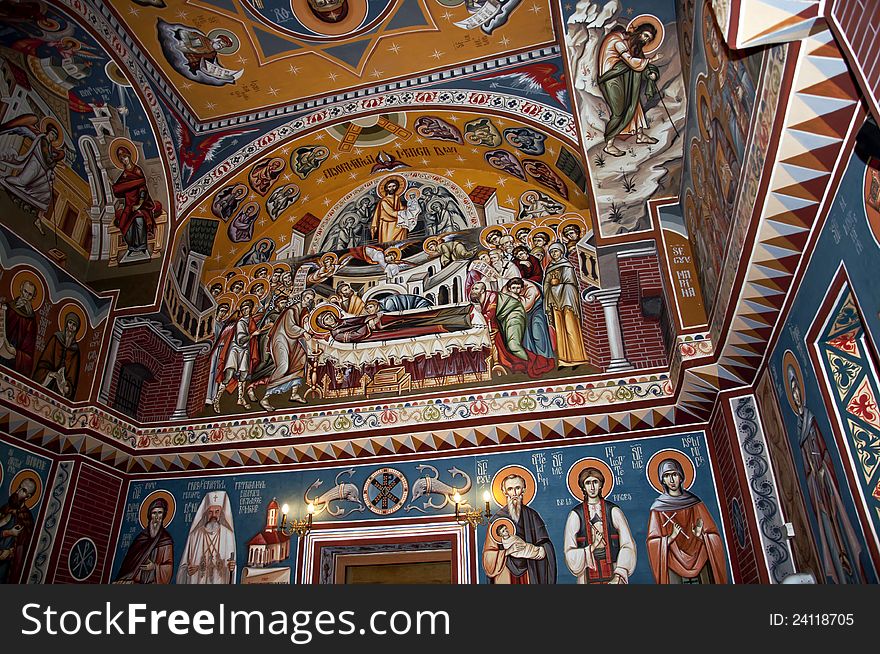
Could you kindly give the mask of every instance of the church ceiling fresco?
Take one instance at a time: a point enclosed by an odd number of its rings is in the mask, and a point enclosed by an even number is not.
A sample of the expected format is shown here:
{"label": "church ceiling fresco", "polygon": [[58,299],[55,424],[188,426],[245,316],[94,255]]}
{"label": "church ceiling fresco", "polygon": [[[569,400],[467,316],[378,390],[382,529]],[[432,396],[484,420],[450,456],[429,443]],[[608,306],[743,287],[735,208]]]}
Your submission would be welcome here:
{"label": "church ceiling fresco", "polygon": [[202,121],[266,110],[289,103],[293,95],[297,101],[407,77],[417,73],[453,67],[554,41],[549,0],[525,4],[518,0],[489,4],[426,0],[371,2],[364,0],[342,0],[334,2],[271,0],[230,0],[209,3],[196,0],[147,3],[119,0],[107,4],[106,10],[127,27],[141,51],[164,81],[164,89],[177,95],[197,119]]}
{"label": "church ceiling fresco", "polygon": [[[121,305],[147,304],[155,300],[149,283],[131,293],[127,278],[157,279],[166,250],[171,224],[167,177],[151,121],[138,88],[116,59],[106,54],[106,46],[64,11],[42,2],[2,2],[3,27],[0,33],[0,96],[0,170],[2,174],[2,221],[60,266],[99,291],[120,289]],[[144,226],[133,228],[136,215],[142,215]]]}

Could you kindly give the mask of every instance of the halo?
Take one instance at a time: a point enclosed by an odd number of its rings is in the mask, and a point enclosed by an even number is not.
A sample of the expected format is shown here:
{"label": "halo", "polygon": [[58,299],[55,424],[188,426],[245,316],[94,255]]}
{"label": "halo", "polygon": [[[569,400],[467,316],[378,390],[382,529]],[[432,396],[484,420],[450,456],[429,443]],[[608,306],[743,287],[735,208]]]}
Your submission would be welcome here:
{"label": "halo", "polygon": [[648,55],[656,51],[662,44],[665,34],[665,29],[663,24],[658,17],[650,14],[644,14],[634,17],[627,26],[626,31],[631,32],[635,27],[644,23],[650,23],[656,30],[656,36],[643,47],[643,54]]}
{"label": "halo", "polygon": [[77,304],[73,302],[69,302],[62,306],[58,314],[58,324],[61,331],[64,332],[67,316],[71,313],[75,313],[80,320],[80,325],[76,337],[77,342],[81,341],[85,335],[89,323],[84,310]]}
{"label": "halo", "polygon": [[216,275],[206,282],[205,287],[210,293],[210,288],[214,285],[219,283],[225,291],[227,286],[227,282],[225,277],[221,275]]}
{"label": "halo", "polygon": [[240,298],[236,306],[237,311],[241,307],[244,302],[249,301],[253,302],[252,310],[255,311],[257,307],[261,304],[261,300],[258,296],[248,293]]}
{"label": "halo", "polygon": [[64,140],[64,132],[58,120],[50,116],[45,116],[40,120],[39,128],[41,133],[46,134],[50,126],[53,126],[56,130],[58,136],[50,143],[56,147],[60,146]]}
{"label": "halo", "polygon": [[266,262],[270,270],[270,276],[275,272],[276,268],[281,268],[285,270],[285,272],[291,272],[291,268],[289,264],[285,262],[270,262],[272,263]]}
{"label": "halo", "polygon": [[425,252],[429,252],[428,245],[435,243],[439,246],[442,241],[442,237],[438,236],[430,236],[424,240],[422,245]]}
{"label": "halo", "polygon": [[695,177],[697,172],[699,172],[699,178],[695,180],[698,182],[696,188],[705,183],[706,174],[703,156],[697,139],[693,139],[691,149],[691,161],[690,165],[692,177]]}
{"label": "halo", "polygon": [[333,313],[338,319],[341,318],[341,313],[339,308],[332,304],[323,304],[314,309],[309,316],[309,324],[313,332],[321,334],[325,334],[329,333],[329,330],[321,325],[318,319],[325,313]]}
{"label": "halo", "polygon": [[554,231],[550,227],[546,226],[539,226],[531,230],[529,239],[530,243],[533,243],[533,240],[536,235],[541,234],[545,235],[547,238],[547,246],[551,243],[556,239],[556,235]]}
{"label": "halo", "polygon": [[218,296],[215,301],[218,306],[225,303],[228,304],[230,314],[234,309],[238,302],[238,297],[232,293],[226,292]]}
{"label": "halo", "polygon": [[124,169],[124,164],[118,159],[117,150],[120,146],[125,146],[131,153],[132,164],[137,164],[139,157],[138,150],[130,140],[123,137],[117,137],[111,142],[108,153],[111,161],[116,168],[120,169]]}
{"label": "halo", "polygon": [[614,475],[607,463],[599,459],[587,457],[576,461],[571,467],[567,475],[567,483],[569,491],[576,500],[581,501],[584,499],[584,493],[582,489],[578,487],[578,477],[582,470],[590,467],[595,468],[601,471],[605,477],[605,481],[601,490],[601,497],[604,498],[608,496],[614,488],[615,482]]}
{"label": "halo", "polygon": [[400,175],[389,175],[379,180],[377,188],[377,195],[381,198],[387,197],[384,188],[388,181],[395,180],[399,183],[399,189],[395,195],[399,197],[407,190],[407,181]]}
{"label": "halo", "polygon": [[329,22],[321,19],[313,13],[306,0],[291,0],[290,5],[297,20],[307,29],[322,36],[342,37],[355,31],[363,25],[368,13],[368,3],[364,2],[348,3],[348,13],[345,17],[334,22]]}
{"label": "halo", "polygon": [[206,36],[212,41],[219,36],[224,35],[230,38],[232,45],[218,50],[216,52],[223,55],[229,55],[237,52],[240,46],[240,39],[232,32],[226,29],[219,28],[209,31]]}
{"label": "halo", "polygon": [[796,406],[791,393],[791,389],[788,377],[788,368],[792,367],[795,373],[802,397],[805,390],[803,375],[798,361],[792,350],[786,350],[783,356],[782,363],[782,368],[785,392],[790,406],[796,415],[800,413],[800,409]]}
{"label": "halo", "polygon": [[581,239],[587,231],[586,221],[582,217],[575,215],[574,216],[569,214],[562,217],[556,228],[558,236],[562,237],[562,233],[567,226],[571,225],[575,225],[579,227],[581,232]]}
{"label": "halo", "polygon": [[528,231],[530,233],[536,227],[533,223],[529,222],[520,222],[510,229],[509,232],[517,241],[517,234],[524,230]]}
{"label": "halo", "polygon": [[107,62],[105,66],[105,73],[108,79],[118,86],[127,87],[132,87],[132,85],[126,77],[117,63],[112,59]]}
{"label": "halo", "polygon": [[[261,299],[267,295],[268,291],[268,286],[267,282],[261,279],[256,279],[258,280],[253,281],[248,289],[248,294],[255,296]],[[262,286],[264,289],[261,294],[254,290],[254,287],[258,285]]]}
{"label": "halo", "polygon": [[502,481],[508,476],[512,474],[518,474],[525,479],[526,486],[523,496],[523,504],[529,504],[534,498],[536,493],[537,483],[532,472],[526,468],[518,465],[510,465],[501,469],[493,476],[492,483],[492,494],[495,501],[498,506],[506,506],[507,502],[501,487]]}
{"label": "halo", "polygon": [[14,298],[20,296],[20,289],[24,282],[29,281],[35,286],[35,293],[32,302],[32,306],[35,311],[41,307],[45,298],[45,287],[40,275],[33,271],[28,269],[21,269],[13,277],[10,285],[10,289]]}
{"label": "halo", "polygon": [[396,254],[396,261],[401,262],[403,259],[403,254],[401,249],[397,247],[389,247],[384,250],[385,259],[387,260],[389,254]]}
{"label": "halo", "polygon": [[545,217],[540,221],[540,225],[548,227],[554,230],[554,239],[555,237],[555,230],[562,220],[561,216],[556,215],[556,216]]}
{"label": "halo", "polygon": [[492,538],[496,543],[501,544],[502,539],[498,532],[502,526],[507,526],[509,532],[512,536],[516,534],[516,529],[512,519],[501,517],[492,521],[489,527],[489,531]]}
{"label": "halo", "polygon": [[480,236],[480,242],[485,248],[490,249],[493,247],[487,241],[487,237],[490,233],[495,232],[500,232],[502,236],[507,234],[507,229],[499,225],[494,225],[485,228],[481,231]]}
{"label": "halo", "polygon": [[696,106],[697,120],[700,132],[705,143],[711,140],[710,126],[704,123],[701,108],[701,102],[705,102],[710,114],[709,119],[711,121],[712,106],[705,76],[700,75],[696,85],[696,93],[697,99]]}
{"label": "halo", "polygon": [[238,293],[244,294],[246,289],[248,288],[251,281],[250,278],[243,274],[237,274],[230,278],[226,286],[227,292],[237,295],[232,289],[233,284],[238,281],[241,281],[243,285],[242,290]]}
{"label": "halo", "polygon": [[146,529],[148,522],[149,524],[148,508],[153,501],[160,498],[165,499],[168,504],[168,510],[163,520],[163,526],[167,528],[174,516],[176,511],[176,502],[174,497],[169,491],[160,489],[152,492],[142,501],[139,512],[139,521],[142,528]]}
{"label": "halo", "polygon": [[675,459],[681,464],[684,474],[683,487],[688,490],[695,481],[696,473],[695,467],[691,459],[684,453],[675,449],[665,449],[654,454],[647,463],[645,470],[648,481],[659,493],[666,493],[665,488],[660,481],[659,474],[659,467],[662,462],[667,459]]}
{"label": "halo", "polygon": [[39,475],[35,470],[28,468],[20,471],[15,475],[10,483],[9,489],[10,495],[17,489],[20,483],[26,479],[33,479],[36,485],[35,493],[25,503],[28,509],[33,509],[39,501],[41,497],[43,484],[42,480]]}

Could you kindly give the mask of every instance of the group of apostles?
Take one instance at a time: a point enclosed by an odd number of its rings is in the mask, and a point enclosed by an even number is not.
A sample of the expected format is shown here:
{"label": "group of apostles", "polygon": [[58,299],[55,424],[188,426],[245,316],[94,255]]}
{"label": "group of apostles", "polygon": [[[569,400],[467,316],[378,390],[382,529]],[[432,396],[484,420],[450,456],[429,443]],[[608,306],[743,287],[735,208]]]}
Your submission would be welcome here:
{"label": "group of apostles", "polygon": [[[404,256],[413,244],[386,247],[360,246],[339,255],[330,251],[293,269],[288,262],[268,262],[213,278],[207,286],[217,305],[208,400],[218,413],[223,393],[237,393],[237,404],[248,410],[252,402],[273,411],[272,396],[289,394],[288,402],[304,404],[309,378],[310,355],[326,339],[344,343],[393,340],[469,329],[474,325],[488,325],[492,344],[493,370],[539,378],[558,367],[575,367],[588,362],[581,326],[581,294],[583,287],[577,272],[577,243],[584,237],[585,225],[579,217],[539,224],[526,222],[483,228],[477,241],[460,232],[423,239],[420,252]],[[437,261],[440,271],[456,262],[463,267],[464,303],[436,307],[433,300],[418,294],[398,293],[365,299],[351,283],[339,279],[347,264],[374,265],[389,280],[421,263]],[[265,389],[261,398],[257,398],[257,389]]]}

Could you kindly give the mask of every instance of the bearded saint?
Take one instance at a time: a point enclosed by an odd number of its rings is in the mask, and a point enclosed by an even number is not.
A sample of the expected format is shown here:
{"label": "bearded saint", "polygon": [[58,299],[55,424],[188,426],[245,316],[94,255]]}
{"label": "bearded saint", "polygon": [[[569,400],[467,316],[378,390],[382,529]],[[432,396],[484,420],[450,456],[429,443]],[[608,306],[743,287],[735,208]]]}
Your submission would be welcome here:
{"label": "bearded saint", "polygon": [[10,495],[6,504],[0,508],[0,583],[20,583],[28,547],[34,530],[34,520],[30,509],[27,505],[28,500],[33,496],[37,489],[35,481],[29,478],[25,478],[20,482],[18,488]]}
{"label": "bearded saint", "polygon": [[36,320],[32,302],[36,292],[35,285],[30,281],[24,281],[19,292],[19,296],[12,303],[10,312],[5,304],[0,304],[0,312],[5,312],[5,333],[0,332],[0,343],[4,340],[15,350],[14,357],[4,358],[4,350],[0,347],[0,359],[4,364],[22,374],[29,376],[33,370],[36,341]]}
{"label": "bearded saint", "polygon": [[80,369],[80,349],[76,339],[80,326],[80,317],[71,311],[64,319],[64,330],[55,333],[51,338],[42,353],[36,365],[33,376],[36,381],[45,387],[69,398],[74,398],[77,387]]}
{"label": "bearded saint", "polygon": [[149,520],[148,524],[137,536],[125,555],[114,583],[133,584],[169,584],[173,575],[173,539],[164,526],[164,520],[168,512],[168,502],[163,498],[157,498],[149,505],[147,513]]}
{"label": "bearded saint", "polygon": [[526,483],[520,475],[511,474],[502,481],[502,490],[507,499],[506,505],[493,515],[493,519],[506,518],[512,521],[515,527],[515,534],[509,535],[499,544],[493,539],[491,529],[487,530],[482,559],[484,569],[490,584],[555,584],[557,577],[555,551],[544,522],[538,512],[526,505],[522,498]]}
{"label": "bearded saint", "polygon": [[372,232],[378,243],[388,243],[406,240],[410,230],[401,224],[401,218],[405,223],[410,214],[401,199],[403,189],[397,179],[388,179],[379,193],[380,199],[374,210],[371,226]]}

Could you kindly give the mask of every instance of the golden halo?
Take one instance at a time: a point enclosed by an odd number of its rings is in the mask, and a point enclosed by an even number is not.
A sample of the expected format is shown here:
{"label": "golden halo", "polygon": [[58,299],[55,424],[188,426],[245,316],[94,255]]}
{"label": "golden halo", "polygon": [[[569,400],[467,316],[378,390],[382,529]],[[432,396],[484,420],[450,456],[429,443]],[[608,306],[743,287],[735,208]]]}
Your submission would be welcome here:
{"label": "golden halo", "polygon": [[58,314],[58,324],[61,332],[64,332],[67,320],[67,316],[72,313],[76,315],[80,321],[79,329],[76,336],[76,342],[81,341],[85,335],[89,323],[84,310],[77,304],[72,301],[62,306]]}
{"label": "golden halo", "polygon": [[280,268],[284,269],[285,272],[291,272],[291,268],[290,265],[284,262],[272,262],[264,265],[268,265],[270,270],[270,275],[275,272],[275,269]]}
{"label": "golden halo", "polygon": [[494,232],[499,232],[501,236],[507,235],[507,230],[503,227],[499,225],[494,225],[485,228],[481,231],[480,236],[480,242],[485,248],[490,249],[494,247],[487,242],[487,236]]}
{"label": "golden halo", "polygon": [[386,197],[385,186],[388,181],[395,180],[399,183],[399,188],[395,195],[396,197],[400,197],[407,189],[407,181],[401,175],[388,175],[380,180],[377,189],[377,195],[381,198]]}
{"label": "golden halo", "polygon": [[530,205],[539,199],[539,195],[538,191],[534,190],[527,190],[521,194],[519,199],[522,204],[526,205]]}
{"label": "golden halo", "polygon": [[[712,117],[712,107],[708,88],[706,84],[706,78],[701,74],[698,78],[696,86],[696,94],[697,98],[696,107],[697,119],[700,132],[704,142],[708,143],[711,139],[710,124]],[[701,103],[705,103],[709,113],[707,119],[707,124],[703,120],[703,113],[701,109]]]}
{"label": "golden halo", "polygon": [[427,245],[436,243],[439,247],[442,241],[442,237],[438,236],[430,236],[424,240],[422,245],[424,251],[430,253],[429,249]]}
{"label": "golden halo", "polygon": [[703,156],[697,139],[693,139],[691,149],[691,160],[690,164],[692,177],[695,181],[694,186],[695,189],[702,189],[706,178],[706,174]]}
{"label": "golden halo", "polygon": [[108,79],[110,79],[116,85],[124,87],[132,87],[132,85],[126,77],[116,62],[110,59],[105,66],[105,73]]}
{"label": "golden halo", "polygon": [[25,503],[28,509],[33,509],[41,498],[43,482],[38,473],[32,469],[23,469],[14,476],[10,484],[9,491],[10,495],[15,492],[21,482],[27,479],[31,479],[36,483],[36,488],[34,494]]}
{"label": "golden halo", "polygon": [[517,474],[525,479],[526,487],[523,494],[523,503],[528,504],[532,501],[536,493],[537,483],[532,472],[526,468],[516,465],[510,465],[503,468],[496,473],[492,480],[492,494],[495,501],[498,506],[506,506],[507,502],[506,496],[502,492],[501,484],[506,477],[512,474]]}
{"label": "golden halo", "polygon": [[314,309],[309,316],[309,324],[313,333],[325,334],[329,333],[329,330],[320,324],[319,319],[324,313],[333,313],[337,319],[341,319],[341,313],[339,308],[332,304],[323,304]]}
{"label": "golden halo", "polygon": [[231,293],[223,293],[214,300],[218,306],[224,303],[228,305],[230,314],[234,309],[238,302],[238,297]]}
{"label": "golden halo", "polygon": [[580,229],[582,239],[587,231],[586,221],[581,217],[576,215],[568,214],[561,217],[560,221],[556,227],[558,236],[562,239],[562,233],[565,228],[570,225],[577,225]]}
{"label": "golden halo", "polygon": [[607,463],[599,459],[587,457],[579,460],[574,463],[569,470],[567,477],[567,483],[569,491],[576,500],[581,501],[584,499],[584,491],[578,487],[578,477],[583,469],[592,467],[601,471],[605,478],[605,481],[601,490],[601,497],[605,498],[610,494],[614,487],[615,481],[614,475]]}
{"label": "golden halo", "polygon": [[226,29],[218,28],[208,32],[206,36],[212,41],[222,35],[227,36],[232,43],[230,46],[217,50],[217,54],[227,55],[234,54],[240,47],[240,40],[236,34]]}
{"label": "golden halo", "polygon": [[210,290],[211,287],[217,284],[221,285],[225,291],[227,285],[226,278],[221,275],[214,275],[205,285],[206,289]]}
{"label": "golden halo", "polygon": [[26,268],[18,271],[13,277],[10,286],[10,288],[13,298],[17,298],[20,294],[21,287],[24,282],[29,281],[35,286],[35,293],[32,302],[32,306],[35,311],[41,307],[45,298],[45,287],[41,277],[38,273]]}
{"label": "golden halo", "polygon": [[545,235],[547,238],[547,244],[549,247],[549,244],[556,240],[556,235],[554,231],[550,227],[544,226],[540,226],[533,229],[530,233],[529,239],[532,244],[536,235],[541,234]]}
{"label": "golden halo", "polygon": [[64,132],[58,120],[50,116],[45,116],[40,120],[39,128],[41,133],[46,134],[50,126],[52,126],[56,129],[57,136],[51,143],[53,146],[57,147],[63,144],[64,138]]}
{"label": "golden halo", "polygon": [[708,8],[711,12],[710,0],[704,0],[703,7],[703,21],[702,30],[704,49],[707,62],[714,71],[718,71],[720,67],[721,57],[719,52],[714,50],[712,46],[713,37],[719,48],[722,48],[723,37],[720,33],[711,13],[707,13]]}
{"label": "golden halo", "polygon": [[545,226],[555,230],[562,220],[562,216],[552,216],[550,217],[546,217],[541,220],[540,223],[541,226]]}
{"label": "golden halo", "polygon": [[[268,292],[268,286],[267,282],[261,279],[256,279],[258,280],[253,281],[248,289],[248,293],[262,299]],[[254,290],[254,287],[259,285],[263,287],[263,291],[261,293]]]}
{"label": "golden halo", "polygon": [[[236,295],[244,294],[250,283],[250,278],[243,274],[237,274],[230,278],[226,287],[227,291]],[[232,290],[233,284],[240,281],[242,284],[242,289],[237,293]]]}
{"label": "golden halo", "polygon": [[174,497],[169,491],[160,489],[152,492],[141,503],[139,514],[139,521],[142,528],[146,529],[149,522],[148,510],[151,503],[158,498],[165,499],[168,505],[168,509],[163,520],[163,526],[167,528],[174,516],[176,511],[176,502]]}
{"label": "golden halo", "polygon": [[499,544],[502,542],[502,538],[498,532],[502,526],[506,526],[511,536],[516,535],[516,529],[512,519],[501,517],[492,521],[489,527],[489,531],[492,538],[495,542]]}
{"label": "golden halo", "polygon": [[137,164],[139,157],[138,150],[130,140],[123,137],[117,137],[111,142],[108,153],[111,161],[115,167],[121,170],[125,168],[124,164],[118,159],[117,151],[119,147],[125,147],[131,154],[132,164]]}
{"label": "golden halo", "polygon": [[647,23],[651,24],[656,30],[656,36],[643,47],[643,55],[649,55],[656,51],[662,44],[665,34],[665,29],[663,24],[658,17],[650,14],[644,14],[634,17],[627,26],[626,31],[631,32],[638,26]]}
{"label": "golden halo", "polygon": [[398,262],[402,261],[403,256],[400,248],[394,247],[389,247],[384,250],[384,254],[387,262],[388,257],[392,254],[396,255],[396,261]]}
{"label": "golden halo", "polygon": [[803,403],[805,390],[803,375],[798,361],[792,350],[786,350],[783,356],[782,365],[782,369],[785,392],[790,406],[796,415],[800,414],[800,409],[796,406],[791,393],[791,388],[789,380],[789,367],[794,370],[801,394],[801,398]]}
{"label": "golden halo", "polygon": [[260,305],[260,298],[257,296],[249,293],[249,294],[244,295],[240,298],[236,307],[237,311],[241,307],[244,302],[248,301],[252,302],[252,314],[256,312],[256,310]]}
{"label": "golden halo", "polygon": [[536,227],[533,223],[529,222],[520,222],[513,227],[509,230],[510,234],[518,241],[517,236],[521,231],[525,230],[530,233]]}
{"label": "golden halo", "polygon": [[362,26],[368,12],[368,3],[364,2],[348,3],[348,14],[343,18],[335,22],[330,22],[322,20],[313,13],[306,0],[291,0],[290,4],[294,14],[303,26],[319,35],[339,37],[349,34]]}
{"label": "golden halo", "polygon": [[683,486],[687,491],[695,481],[696,473],[695,467],[691,459],[684,453],[678,450],[672,449],[666,449],[658,452],[651,457],[647,464],[645,469],[647,478],[650,484],[660,493],[666,493],[665,488],[660,481],[659,474],[659,468],[661,463],[667,459],[673,459],[679,462],[684,472]]}

